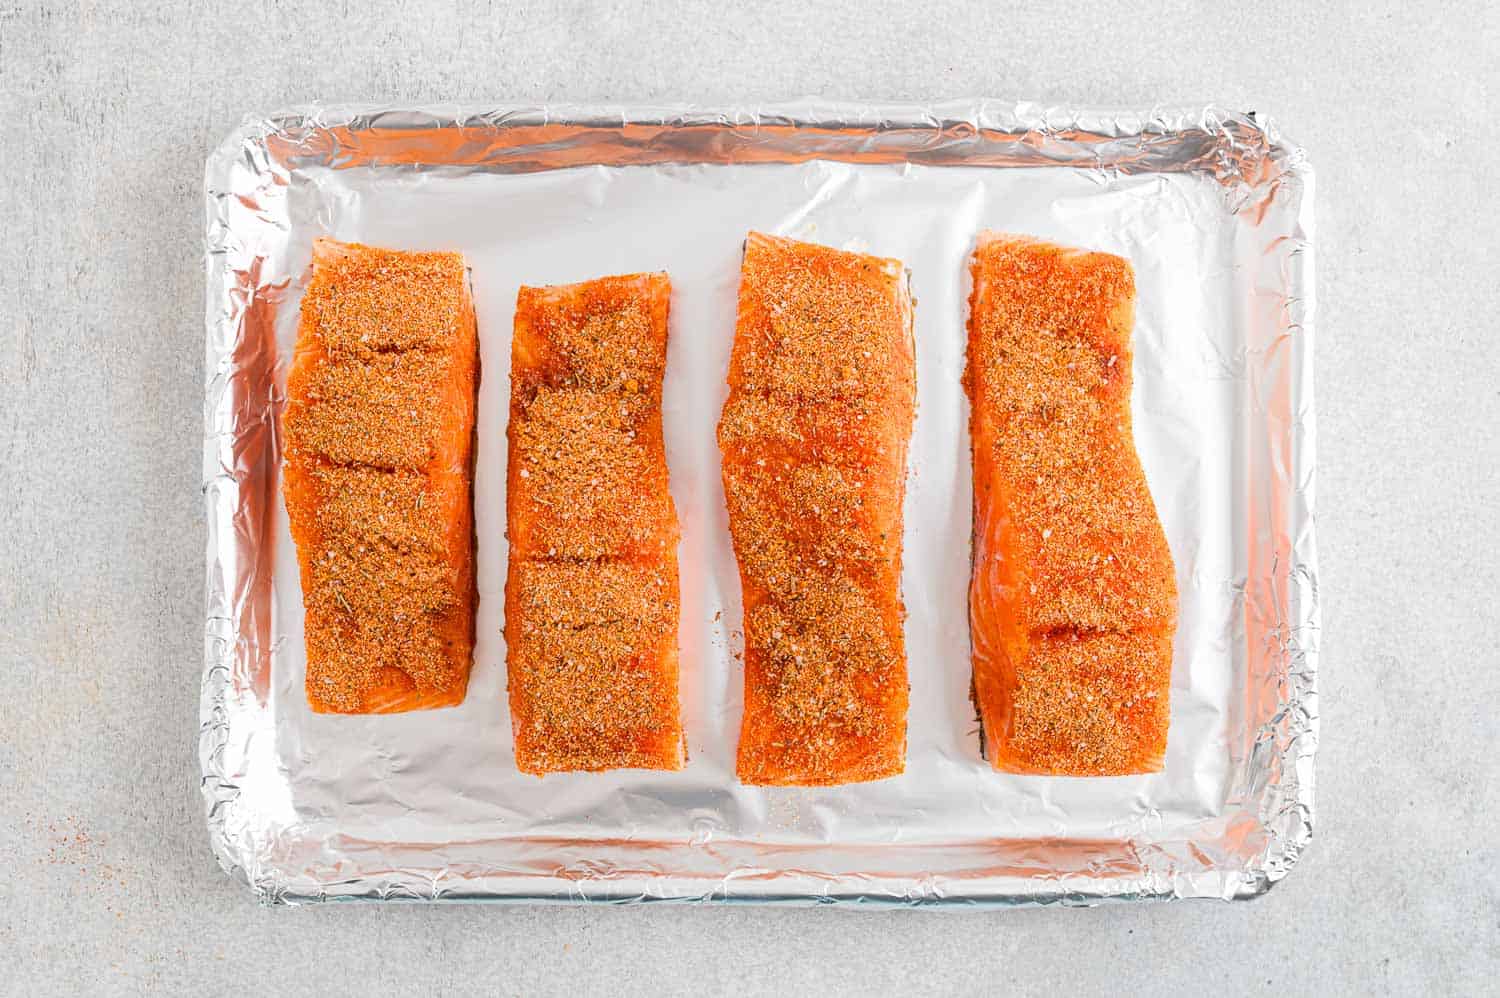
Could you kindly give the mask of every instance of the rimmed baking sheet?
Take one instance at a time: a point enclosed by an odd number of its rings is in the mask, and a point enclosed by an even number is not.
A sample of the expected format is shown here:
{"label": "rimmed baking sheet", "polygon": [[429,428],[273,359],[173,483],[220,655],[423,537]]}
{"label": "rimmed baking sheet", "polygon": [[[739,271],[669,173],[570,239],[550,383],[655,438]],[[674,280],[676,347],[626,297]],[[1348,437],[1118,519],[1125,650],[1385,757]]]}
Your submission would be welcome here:
{"label": "rimmed baking sheet", "polygon": [[[210,830],[218,859],[268,901],[355,898],[563,899],[1017,903],[1147,897],[1251,897],[1282,877],[1310,836],[1318,608],[1312,527],[1311,172],[1302,154],[1256,117],[1200,108],[1133,113],[986,103],[893,107],[808,103],[755,110],[550,108],[438,109],[311,108],[248,121],[208,160],[208,289],[206,486],[209,519],[207,656],[200,735]],[[967,602],[971,489],[962,373],[968,253],[987,227],[1126,255],[1137,279],[1133,409],[1137,445],[1176,560],[1181,598],[1166,767],[1154,776],[1085,780],[998,775],[982,761],[969,689]],[[740,608],[713,433],[724,394],[742,238],[751,228],[899,258],[909,266],[916,303],[918,407],[910,460],[904,574],[911,695],[908,771],[899,778],[842,788],[748,788],[733,778],[740,709]],[[475,490],[480,604],[475,670],[461,707],[382,717],[314,716],[304,702],[300,588],[279,490],[275,425],[313,238],[323,235],[407,249],[461,249],[470,264],[483,358]],[[668,462],[682,526],[682,699],[691,761],[685,771],[525,776],[514,770],[503,686],[504,483],[510,330],[517,286],[664,269],[674,286],[664,410]]]}

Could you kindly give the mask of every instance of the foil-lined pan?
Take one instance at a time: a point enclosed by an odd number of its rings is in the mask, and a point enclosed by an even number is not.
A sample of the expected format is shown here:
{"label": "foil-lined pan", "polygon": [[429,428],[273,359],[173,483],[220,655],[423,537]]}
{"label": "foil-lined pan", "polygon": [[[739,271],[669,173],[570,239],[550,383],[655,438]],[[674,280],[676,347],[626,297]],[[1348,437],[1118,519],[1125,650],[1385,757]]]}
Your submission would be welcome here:
{"label": "foil-lined pan", "polygon": [[[1319,607],[1313,527],[1312,172],[1303,154],[1260,116],[1206,108],[1123,111],[975,101],[924,106],[808,102],[751,109],[549,107],[427,108],[311,107],[249,120],[212,154],[206,167],[207,333],[204,490],[208,516],[207,619],[199,749],[210,838],[221,865],[269,903],[338,899],[665,900],[980,905],[1259,895],[1284,876],[1311,838]],[[1181,601],[1166,768],[1151,776],[1088,780],[998,775],[983,760],[969,690],[967,611],[971,492],[966,400],[961,389],[968,252],[984,227],[1127,255],[1137,276],[1134,417],[1137,443],[1177,564]],[[903,582],[912,691],[906,775],[843,788],[747,788],[732,773],[740,709],[740,609],[713,440],[733,326],[740,243],[750,227],[905,260],[917,301],[918,415],[912,443]],[[481,605],[473,681],[461,707],[382,717],[314,716],[304,703],[300,588],[278,484],[278,415],[313,238],[324,235],[402,248],[463,250],[470,264],[483,355],[475,489]],[[513,768],[500,627],[505,567],[504,480],[510,322],[517,287],[659,268],[675,287],[664,406],[671,485],[683,523],[682,701],[691,759],[685,771],[523,776]]]}

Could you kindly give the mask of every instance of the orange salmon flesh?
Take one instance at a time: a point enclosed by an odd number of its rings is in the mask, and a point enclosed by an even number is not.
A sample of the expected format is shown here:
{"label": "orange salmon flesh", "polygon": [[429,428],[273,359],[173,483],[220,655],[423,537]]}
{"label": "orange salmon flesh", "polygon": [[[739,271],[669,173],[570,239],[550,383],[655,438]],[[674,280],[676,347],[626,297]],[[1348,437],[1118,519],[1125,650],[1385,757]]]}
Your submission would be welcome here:
{"label": "orange salmon flesh", "polygon": [[627,768],[678,770],[686,760],[679,704],[677,517],[669,489],[661,420],[661,392],[666,359],[670,283],[665,273],[606,277],[571,286],[523,287],[518,295],[512,351],[507,518],[510,556],[505,596],[508,685],[517,767],[528,773]]}
{"label": "orange salmon flesh", "polygon": [[463,259],[459,254],[402,252],[320,239],[314,245],[312,278],[304,296],[282,423],[284,438],[283,489],[302,579],[307,660],[306,695],[312,710],[323,713],[382,713],[455,705],[464,699],[471,665],[475,629],[474,528],[472,513],[473,438],[478,371],[477,336]]}
{"label": "orange salmon flesh", "polygon": [[1133,443],[1130,408],[1134,276],[1127,260],[1017,237],[982,232],[973,256],[966,385],[970,399],[974,481],[974,559],[970,593],[973,687],[989,759],[997,770],[1027,774],[1106,776],[1159,771],[1165,754],[1177,594],[1172,557]]}
{"label": "orange salmon flesh", "polygon": [[908,690],[900,583],[906,458],[915,407],[915,363],[911,301],[902,263],[751,232],[745,247],[727,398],[718,429],[729,523],[742,586],[745,642],[744,712],[737,759],[737,774],[746,784],[829,785],[884,778],[904,771]]}

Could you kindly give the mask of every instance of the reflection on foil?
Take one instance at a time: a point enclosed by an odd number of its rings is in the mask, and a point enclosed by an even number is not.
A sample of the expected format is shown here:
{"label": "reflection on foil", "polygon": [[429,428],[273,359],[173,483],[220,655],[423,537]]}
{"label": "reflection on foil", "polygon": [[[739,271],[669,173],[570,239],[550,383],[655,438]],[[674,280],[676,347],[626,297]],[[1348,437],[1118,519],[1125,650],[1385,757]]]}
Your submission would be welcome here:
{"label": "reflection on foil", "polygon": [[[208,345],[204,489],[209,515],[207,632],[200,749],[211,842],[222,865],[269,902],[329,899],[686,900],[916,904],[1090,903],[1111,898],[1255,896],[1283,877],[1311,836],[1318,609],[1313,521],[1311,168],[1263,118],[1208,109],[1127,112],[987,103],[890,106],[808,103],[751,109],[549,107],[472,110],[315,107],[246,122],[207,163]],[[982,760],[968,686],[969,457],[962,366],[968,252],[986,227],[1127,255],[1137,272],[1134,432],[1178,567],[1181,602],[1167,759],[1162,774],[1102,780],[1017,777],[992,772]],[[740,705],[738,581],[728,543],[713,433],[723,395],[741,242],[751,227],[900,258],[910,267],[916,299],[919,395],[908,495],[904,582],[912,694],[906,775],[845,788],[746,788],[732,777]],[[277,418],[311,243],[320,234],[406,248],[462,249],[471,265],[482,344],[476,503],[481,600],[475,669],[467,702],[451,709],[376,718],[312,715],[304,701],[300,592],[277,481]],[[674,278],[673,323],[664,408],[673,493],[683,521],[683,706],[691,759],[684,772],[524,777],[512,765],[501,634],[505,437],[510,324],[517,286],[661,268]]]}

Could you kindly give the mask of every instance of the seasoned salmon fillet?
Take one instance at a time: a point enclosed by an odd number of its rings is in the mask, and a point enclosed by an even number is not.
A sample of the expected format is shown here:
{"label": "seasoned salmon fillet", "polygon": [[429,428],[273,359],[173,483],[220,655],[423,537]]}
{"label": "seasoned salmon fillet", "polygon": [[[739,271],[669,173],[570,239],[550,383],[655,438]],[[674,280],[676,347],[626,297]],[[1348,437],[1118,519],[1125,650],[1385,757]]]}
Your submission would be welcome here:
{"label": "seasoned salmon fillet", "polygon": [[1103,776],[1159,771],[1165,750],[1177,591],[1171,554],[1134,446],[1130,409],[1134,276],[1128,262],[1118,256],[1080,251],[1023,237],[981,233],[973,258],[966,387],[971,403],[975,509],[975,546],[970,598],[974,691],[990,760],[997,770],[1033,774]]}
{"label": "seasoned salmon fillet", "polygon": [[664,273],[608,277],[569,286],[520,288],[512,349],[507,522],[510,550],[505,622],[509,693],[517,766],[527,773],[625,768],[680,769],[686,760],[678,697],[678,629],[680,600],[676,546],[680,533],[668,481],[661,421],[661,394],[666,355],[670,282]]}
{"label": "seasoned salmon fillet", "polygon": [[283,489],[301,570],[307,659],[306,696],[314,712],[379,713],[454,705],[465,696],[474,642],[475,587],[472,500],[473,439],[478,370],[477,337],[463,259],[456,253],[407,253],[321,239],[314,244],[312,277],[304,296],[283,417],[284,442]]}
{"label": "seasoned salmon fillet", "polygon": [[718,429],[729,524],[742,586],[745,641],[745,706],[737,758],[738,777],[748,784],[830,785],[889,777],[904,771],[908,691],[900,584],[906,457],[915,407],[915,364],[911,300],[901,262],[751,232],[745,246],[735,338],[729,369],[729,393]]}

